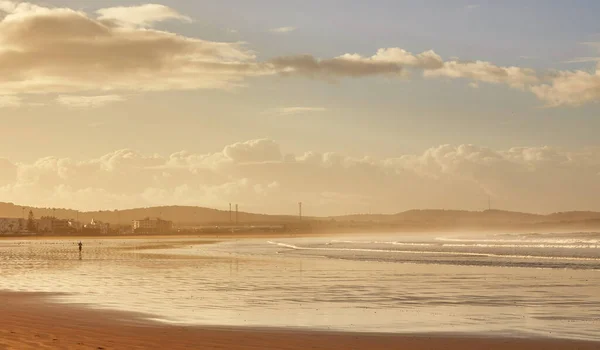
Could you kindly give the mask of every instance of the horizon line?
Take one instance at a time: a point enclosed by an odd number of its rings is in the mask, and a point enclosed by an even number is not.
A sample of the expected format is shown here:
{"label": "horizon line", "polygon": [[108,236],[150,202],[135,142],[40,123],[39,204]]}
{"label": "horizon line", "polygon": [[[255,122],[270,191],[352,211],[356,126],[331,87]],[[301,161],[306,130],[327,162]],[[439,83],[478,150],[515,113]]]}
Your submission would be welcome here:
{"label": "horizon line", "polygon": [[[490,208],[477,210],[471,209],[424,208],[424,209],[415,208],[388,213],[382,213],[361,212],[333,215],[302,215],[306,218],[326,218],[356,216],[391,216],[409,212],[422,211],[468,212],[473,213],[498,212],[543,216],[547,216],[555,214],[568,213],[600,213],[600,211],[590,210],[577,210],[557,211],[545,213],[521,211],[502,209],[494,209]],[[0,204],[7,204],[25,210],[54,210],[71,211],[84,214],[108,212],[114,213],[128,211],[153,209],[162,208],[194,208],[214,211],[228,213],[230,209],[218,209],[213,207],[209,207],[189,205],[161,205],[146,207],[136,207],[124,209],[110,209],[82,210],[71,208],[45,207],[39,207],[27,205],[21,205],[11,202],[0,202]],[[241,213],[254,215],[269,216],[298,217],[298,213],[292,214],[284,214],[262,213],[247,211],[238,211]]]}

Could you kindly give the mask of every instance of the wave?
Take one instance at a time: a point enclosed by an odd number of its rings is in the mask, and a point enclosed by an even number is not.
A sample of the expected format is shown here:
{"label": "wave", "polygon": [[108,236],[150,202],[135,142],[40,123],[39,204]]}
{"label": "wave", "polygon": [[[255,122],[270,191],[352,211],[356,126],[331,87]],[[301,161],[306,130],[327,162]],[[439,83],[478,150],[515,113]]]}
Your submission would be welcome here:
{"label": "wave", "polygon": [[444,244],[441,246],[448,247],[470,247],[493,248],[552,248],[575,249],[596,249],[600,248],[600,245],[594,244],[480,244]]}
{"label": "wave", "polygon": [[[481,243],[475,243],[478,242],[492,242],[493,240],[456,240],[456,242],[474,242],[472,243],[432,243],[410,242],[388,241],[359,241],[337,240],[332,240],[331,243],[362,244],[386,244],[400,246],[413,246],[417,247],[422,246],[462,247],[487,248],[552,248],[575,249],[600,249],[600,244],[592,243],[568,244],[546,243],[532,244],[535,241],[504,241],[496,240],[499,244]],[[517,242],[521,242],[524,244],[514,244]],[[507,244],[503,244],[499,242],[507,242]]]}
{"label": "wave", "polygon": [[438,237],[434,240],[444,242],[472,242],[495,243],[532,243],[561,244],[579,244],[600,245],[600,240],[596,239],[589,240],[577,239],[472,239],[454,238]]}
{"label": "wave", "polygon": [[333,240],[330,242],[335,243],[339,243],[360,244],[365,244],[363,243],[371,244],[390,244],[404,246],[430,246],[439,245],[437,244],[431,243],[409,242],[386,241],[359,241],[337,240]]}
{"label": "wave", "polygon": [[455,251],[451,252],[445,251],[409,250],[380,249],[366,248],[358,248],[308,247],[303,247],[287,243],[268,241],[269,244],[275,245],[294,250],[323,251],[359,252],[410,254],[431,254],[455,256],[468,256],[481,257],[500,258],[523,259],[555,260],[578,261],[591,261],[600,262],[600,258],[582,257],[552,256],[530,255],[522,255],[474,252],[461,252]]}

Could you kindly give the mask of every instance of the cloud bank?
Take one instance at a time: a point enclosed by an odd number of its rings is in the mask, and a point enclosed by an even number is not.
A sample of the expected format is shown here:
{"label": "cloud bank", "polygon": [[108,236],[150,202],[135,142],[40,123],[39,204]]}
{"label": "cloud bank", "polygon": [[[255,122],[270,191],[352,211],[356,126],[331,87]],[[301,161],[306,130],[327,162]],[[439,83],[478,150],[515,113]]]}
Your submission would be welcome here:
{"label": "cloud bank", "polygon": [[336,153],[305,152],[301,154],[286,154],[277,142],[266,138],[227,145],[221,151],[205,154],[196,154],[183,151],[166,156],[145,154],[127,149],[115,151],[93,159],[79,160],[68,158],[48,157],[32,162],[14,162],[0,158],[0,199],[24,204],[53,207],[74,207],[82,209],[109,209],[161,205],[198,205],[225,209],[229,202],[239,203],[244,210],[274,213],[294,213],[298,201],[304,201],[307,215],[326,215],[374,212],[394,212],[415,208],[457,208],[477,210],[487,208],[488,194],[495,208],[536,212],[548,212],[568,210],[600,210],[600,149],[584,149],[576,151],[565,151],[549,147],[526,147],[497,150],[471,145],[443,145],[431,148],[419,154],[402,154],[387,159],[355,158]]}
{"label": "cloud bank", "polygon": [[98,20],[103,21],[113,21],[122,24],[146,27],[158,22],[169,20],[179,20],[188,22],[192,22],[190,18],[179,13],[175,10],[164,5],[152,4],[144,4],[146,5],[127,7],[114,7],[101,9],[95,12],[99,15]]}
{"label": "cloud bank", "polygon": [[0,5],[0,13],[6,13],[0,22],[0,93],[7,94],[30,93],[63,93],[89,91],[134,90],[155,90],[225,88],[237,85],[245,74],[252,75],[247,62],[254,61],[254,54],[238,43],[215,42],[181,36],[176,34],[144,27],[166,19],[180,19],[185,18],[165,7],[147,5],[130,8],[112,8],[99,10],[101,17],[95,18],[85,13],[66,8],[49,8],[26,3],[17,3],[2,1]]}
{"label": "cloud bank", "polygon": [[[397,47],[381,48],[372,57],[349,52],[333,58],[319,58],[309,54],[290,55],[258,61],[255,53],[239,42],[218,42],[185,36],[154,28],[157,24],[168,20],[190,22],[190,18],[167,6],[152,4],[127,7],[114,7],[101,9],[92,14],[67,8],[51,8],[24,2],[0,0],[0,95],[36,94],[117,95],[133,91],[191,90],[202,89],[228,89],[245,86],[247,77],[279,75],[304,77],[329,81],[377,76],[404,77],[416,72],[430,79],[462,79],[472,86],[477,86],[481,83],[501,84],[532,93],[549,107],[576,106],[600,101],[600,69],[590,72],[578,70],[541,73],[529,68],[497,65],[486,61],[445,60],[432,49],[416,54]],[[291,32],[292,26],[272,29],[277,33]]]}
{"label": "cloud bank", "polygon": [[531,91],[540,99],[547,102],[549,106],[554,107],[564,105],[579,106],[584,104],[596,102],[600,101],[600,63],[598,63],[595,71],[591,73],[579,70],[575,71],[560,71],[555,73],[548,84],[544,84],[531,87]]}

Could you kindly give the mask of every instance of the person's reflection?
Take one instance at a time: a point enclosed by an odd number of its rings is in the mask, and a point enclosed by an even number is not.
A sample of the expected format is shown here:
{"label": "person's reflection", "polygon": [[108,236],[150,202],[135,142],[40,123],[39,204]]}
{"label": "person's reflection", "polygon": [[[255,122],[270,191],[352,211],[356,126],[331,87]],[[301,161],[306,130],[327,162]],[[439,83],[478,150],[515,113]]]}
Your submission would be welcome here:
{"label": "person's reflection", "polygon": [[79,260],[82,260],[82,251],[79,251]]}

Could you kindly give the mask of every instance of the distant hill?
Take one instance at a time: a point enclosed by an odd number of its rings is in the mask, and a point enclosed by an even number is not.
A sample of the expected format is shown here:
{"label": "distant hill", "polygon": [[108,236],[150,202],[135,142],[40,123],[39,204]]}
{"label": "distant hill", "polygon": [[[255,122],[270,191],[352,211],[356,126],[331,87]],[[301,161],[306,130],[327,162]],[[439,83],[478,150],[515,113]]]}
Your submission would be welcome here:
{"label": "distant hill", "polygon": [[600,213],[579,211],[555,213],[546,215],[496,210],[474,211],[452,210],[411,210],[391,215],[373,214],[360,214],[327,218],[331,221],[328,226],[332,226],[331,220],[337,224],[338,228],[348,229],[353,227],[358,229],[376,231],[386,230],[401,231],[419,231],[468,229],[473,230],[517,230],[530,231],[553,230],[568,230],[572,231],[585,230],[600,230]]}
{"label": "distant hill", "polygon": [[554,213],[547,216],[547,220],[554,222],[584,221],[593,220],[600,220],[600,212],[582,211],[572,211],[570,212],[564,212]]}
{"label": "distant hill", "polygon": [[391,215],[356,215],[337,217],[338,220],[346,220],[362,222],[366,221],[383,222],[424,222],[440,224],[468,224],[485,222],[490,223],[533,223],[546,221],[548,217],[543,215],[525,213],[495,210],[477,211],[447,210],[435,210],[411,210]]}
{"label": "distant hill", "polygon": [[[19,218],[23,216],[26,218],[30,209],[36,218],[43,216],[55,216],[61,219],[73,219],[85,222],[91,221],[92,219],[109,223],[126,225],[130,224],[132,220],[142,219],[148,217],[159,217],[166,220],[170,220],[179,225],[200,225],[223,224],[230,223],[230,214],[228,210],[225,211],[202,207],[182,206],[167,206],[108,211],[100,211],[80,212],[71,209],[57,208],[47,208],[25,207],[9,203],[4,203],[0,202],[0,217],[10,217]],[[238,212],[238,221],[241,223],[264,224],[283,223],[298,219],[292,216],[285,216],[258,214],[243,212]],[[231,215],[231,222],[235,224],[236,216],[235,209]]]}
{"label": "distant hill", "polygon": [[[429,228],[449,228],[470,227],[474,228],[497,227],[548,227],[561,226],[586,228],[600,226],[600,212],[582,211],[561,212],[545,215],[497,210],[474,211],[454,210],[411,210],[395,214],[364,214],[324,217],[305,217],[304,220],[313,222],[316,226],[325,227],[339,226],[384,227]],[[79,212],[73,209],[24,207],[11,203],[0,203],[0,217],[26,218],[30,209],[36,218],[53,215],[63,219],[77,219],[82,222],[88,222],[93,219],[110,223],[114,225],[129,225],[132,220],[155,217],[173,221],[177,226],[212,225],[226,225],[236,222],[234,210],[230,216],[229,210],[218,210],[209,208],[188,206],[167,206],[108,211]],[[297,216],[273,215],[238,212],[238,220],[240,224],[266,225],[271,224],[282,224],[299,221]]]}

